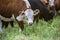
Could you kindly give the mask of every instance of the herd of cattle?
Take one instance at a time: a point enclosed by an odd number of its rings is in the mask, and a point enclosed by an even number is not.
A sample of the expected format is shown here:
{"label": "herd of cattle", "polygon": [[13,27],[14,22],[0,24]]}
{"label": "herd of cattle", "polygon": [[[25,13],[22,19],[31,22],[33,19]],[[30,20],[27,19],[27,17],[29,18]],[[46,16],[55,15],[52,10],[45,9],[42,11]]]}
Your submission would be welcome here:
{"label": "herd of cattle", "polygon": [[[40,20],[38,19],[44,18],[45,21],[50,21],[48,20],[53,19],[54,16],[58,13],[60,13],[59,9],[60,11],[60,3],[59,5],[60,0],[0,0],[0,34],[2,31],[2,29],[5,25],[5,29],[7,27],[9,23],[10,23],[13,28],[13,23],[15,19],[19,25],[19,26],[23,32],[24,26],[24,21],[29,25],[31,26],[34,22],[34,21],[38,22]],[[57,12],[57,13],[56,14],[56,12]]]}

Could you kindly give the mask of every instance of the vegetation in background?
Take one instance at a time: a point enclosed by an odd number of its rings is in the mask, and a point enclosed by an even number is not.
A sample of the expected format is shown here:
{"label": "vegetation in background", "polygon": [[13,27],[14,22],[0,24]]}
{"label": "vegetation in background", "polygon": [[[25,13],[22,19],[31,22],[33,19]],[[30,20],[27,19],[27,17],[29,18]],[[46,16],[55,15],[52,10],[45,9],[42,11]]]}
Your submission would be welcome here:
{"label": "vegetation in background", "polygon": [[24,27],[24,31],[22,33],[20,30],[20,28],[19,28],[17,23],[14,23],[14,28],[13,28],[9,25],[7,29],[3,28],[3,32],[4,33],[0,34],[0,40],[60,40],[60,17],[58,17],[60,16],[56,17],[52,20],[51,20],[48,22],[47,22],[42,19],[39,21],[40,22],[36,24],[35,22],[32,26],[28,26],[27,24],[23,25],[26,27]]}

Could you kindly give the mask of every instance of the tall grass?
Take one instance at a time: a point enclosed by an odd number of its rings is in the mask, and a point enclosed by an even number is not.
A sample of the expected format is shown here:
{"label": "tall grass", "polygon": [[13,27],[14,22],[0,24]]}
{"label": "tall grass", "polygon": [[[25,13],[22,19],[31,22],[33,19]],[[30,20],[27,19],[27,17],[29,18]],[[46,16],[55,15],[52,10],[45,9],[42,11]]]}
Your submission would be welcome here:
{"label": "tall grass", "polygon": [[14,27],[15,28],[13,28],[9,26],[7,29],[3,28],[3,32],[4,33],[0,34],[0,40],[60,40],[60,17],[58,17],[60,16],[56,17],[52,20],[48,22],[47,22],[41,19],[42,20],[38,20],[40,21],[36,24],[35,22],[32,26],[28,26],[27,24],[23,25],[26,26],[24,28],[24,32],[23,33],[19,31],[21,29],[19,28],[17,23],[13,23],[15,24]]}

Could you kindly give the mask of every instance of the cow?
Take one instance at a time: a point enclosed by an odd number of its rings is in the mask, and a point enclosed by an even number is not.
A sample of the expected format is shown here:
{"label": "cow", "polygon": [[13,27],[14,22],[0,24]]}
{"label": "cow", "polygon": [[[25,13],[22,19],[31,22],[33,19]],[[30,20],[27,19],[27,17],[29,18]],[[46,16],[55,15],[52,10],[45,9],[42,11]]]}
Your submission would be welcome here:
{"label": "cow", "polygon": [[[13,28],[13,21],[11,21],[7,22],[2,20],[2,26],[3,24],[2,28],[4,25],[6,29],[9,23],[10,23]],[[48,5],[48,0],[39,0],[47,7]],[[36,15],[35,18],[35,20],[37,20],[38,23],[39,18],[36,17],[39,15]],[[36,19],[36,18],[37,18],[38,19]]]}
{"label": "cow", "polygon": [[[7,22],[2,21],[3,26],[1,27],[5,26],[6,29],[8,25],[10,23],[13,28],[13,21]],[[39,0],[48,8],[49,7],[48,4],[49,4],[49,0]],[[39,15],[36,15],[35,18],[35,20],[37,20],[38,23],[39,18],[36,17]],[[38,19],[36,19],[36,18],[37,18]]]}
{"label": "cow", "polygon": [[60,0],[49,0],[49,5],[51,10],[52,8],[52,10],[55,14],[55,17],[58,13],[60,16],[60,3],[59,5]]}
{"label": "cow", "polygon": [[49,0],[40,0],[47,8],[49,4]]}
{"label": "cow", "polygon": [[[35,16],[35,20],[37,20],[37,23],[39,19],[44,18],[45,21],[50,21],[48,20],[53,19],[54,14],[50,14],[50,13],[49,9],[45,6],[45,3],[42,2],[42,0],[27,0],[30,2],[31,6],[31,7],[33,10],[38,9],[40,10],[40,13],[39,14]],[[48,2],[46,2],[46,5],[47,5]],[[45,1],[44,0],[44,2],[45,2]]]}
{"label": "cow", "polygon": [[31,6],[28,0],[0,0],[0,28],[0,32],[2,32],[2,21],[1,20],[6,21],[12,21],[13,20],[12,15],[14,15],[14,19],[16,20],[19,25],[19,26],[21,29],[22,32],[24,28],[23,18],[24,19],[25,19],[28,25],[32,25],[33,24],[34,16],[35,14],[36,16],[39,12],[39,10],[38,9],[34,11],[31,9]]}

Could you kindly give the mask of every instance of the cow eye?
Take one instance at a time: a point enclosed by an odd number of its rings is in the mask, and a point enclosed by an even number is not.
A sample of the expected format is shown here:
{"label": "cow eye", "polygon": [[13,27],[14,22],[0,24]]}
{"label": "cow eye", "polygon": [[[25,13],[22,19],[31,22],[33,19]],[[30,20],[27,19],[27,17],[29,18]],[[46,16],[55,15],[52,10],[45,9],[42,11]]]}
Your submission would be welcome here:
{"label": "cow eye", "polygon": [[28,20],[28,18],[25,19]]}
{"label": "cow eye", "polygon": [[25,15],[23,12],[22,15]]}
{"label": "cow eye", "polygon": [[28,20],[27,15],[26,18],[25,16],[26,20]]}

